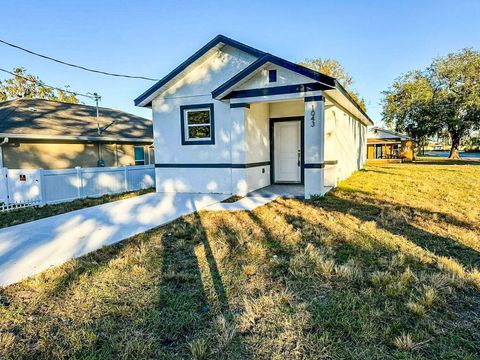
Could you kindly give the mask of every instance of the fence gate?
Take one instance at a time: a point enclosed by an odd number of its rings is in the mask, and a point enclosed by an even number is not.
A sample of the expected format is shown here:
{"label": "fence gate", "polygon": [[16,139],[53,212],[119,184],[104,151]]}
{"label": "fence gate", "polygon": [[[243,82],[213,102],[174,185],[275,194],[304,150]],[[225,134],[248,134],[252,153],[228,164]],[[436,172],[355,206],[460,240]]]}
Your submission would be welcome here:
{"label": "fence gate", "polygon": [[42,201],[41,186],[41,169],[7,169],[7,177],[8,197],[9,203],[39,203]]}

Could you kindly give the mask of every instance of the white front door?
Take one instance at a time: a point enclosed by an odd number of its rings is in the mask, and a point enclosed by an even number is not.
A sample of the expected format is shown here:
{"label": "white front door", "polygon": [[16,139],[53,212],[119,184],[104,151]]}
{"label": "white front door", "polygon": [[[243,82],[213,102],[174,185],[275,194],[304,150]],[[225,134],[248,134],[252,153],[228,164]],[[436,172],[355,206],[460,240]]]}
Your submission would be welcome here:
{"label": "white front door", "polygon": [[274,123],[274,178],[275,182],[301,182],[301,168],[300,164],[301,154],[301,138],[300,129],[301,131],[300,121],[280,121]]}

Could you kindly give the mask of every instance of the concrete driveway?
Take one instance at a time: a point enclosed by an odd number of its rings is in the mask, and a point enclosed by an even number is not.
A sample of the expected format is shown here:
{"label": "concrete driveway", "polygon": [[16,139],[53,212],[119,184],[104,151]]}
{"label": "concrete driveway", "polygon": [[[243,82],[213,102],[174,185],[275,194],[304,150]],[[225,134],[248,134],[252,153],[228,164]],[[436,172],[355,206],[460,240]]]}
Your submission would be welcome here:
{"label": "concrete driveway", "polygon": [[0,230],[0,287],[17,282],[27,277],[38,273],[52,266],[59,265],[70,259],[78,257],[107,245],[115,243],[164,224],[182,216],[204,208],[225,199],[229,195],[204,194],[153,193],[83,209],[6,228]]}

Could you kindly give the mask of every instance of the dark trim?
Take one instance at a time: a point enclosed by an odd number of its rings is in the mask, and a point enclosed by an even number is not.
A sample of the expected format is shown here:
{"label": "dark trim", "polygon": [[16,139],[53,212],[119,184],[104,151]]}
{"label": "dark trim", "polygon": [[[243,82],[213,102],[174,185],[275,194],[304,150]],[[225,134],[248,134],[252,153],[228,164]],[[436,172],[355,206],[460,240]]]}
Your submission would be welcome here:
{"label": "dark trim", "polygon": [[323,162],[325,163],[323,164],[328,165],[334,165],[338,164],[338,160],[328,160]]}
{"label": "dark trim", "polygon": [[[221,43],[225,45],[231,46],[257,57],[261,57],[265,54],[264,52],[232,39],[222,35],[218,35],[210,41],[163,78],[155,84],[134,100],[135,105],[137,106],[156,91],[182,72],[189,66],[205,54],[214,47]],[[143,105],[144,106],[150,106],[151,103]]]}
{"label": "dark trim", "polygon": [[271,69],[273,70],[269,70],[268,73],[269,83],[276,82],[277,82],[277,70],[275,69]]}
{"label": "dark trim", "polygon": [[[9,137],[9,142],[3,146],[13,143],[27,143],[32,144],[36,143],[45,144],[95,144],[99,143],[106,144],[123,144],[128,145],[130,144],[135,146],[150,145],[153,143],[153,140],[149,141],[139,141],[117,140],[79,140],[71,139],[73,140],[65,139],[29,139],[18,137]],[[0,137],[2,140],[7,137]]]}
{"label": "dark trim", "polygon": [[325,167],[325,163],[308,163],[304,164],[304,166],[306,169],[314,169],[323,168]]}
{"label": "dark trim", "polygon": [[[180,106],[181,135],[181,145],[215,145],[215,132],[214,109],[214,103],[207,103],[205,104],[200,104],[184,105]],[[210,125],[211,131],[210,129],[211,140],[187,140],[185,136],[185,121],[184,114],[185,110],[196,109],[201,109],[204,108],[208,108],[210,111]]]}
{"label": "dark trim", "polygon": [[323,101],[325,100],[324,96],[320,95],[316,95],[318,96],[309,96],[304,98],[304,102]]}
{"label": "dark trim", "polygon": [[264,161],[266,162],[261,162],[241,164],[221,163],[159,163],[155,164],[155,168],[224,168],[239,169],[250,168],[255,167],[266,166],[270,165],[270,161]]}
{"label": "dark trim", "polygon": [[265,162],[260,162],[241,164],[231,164],[232,168],[247,168],[256,167],[272,165],[270,161],[263,161]]}
{"label": "dark trim", "polygon": [[341,93],[358,109],[371,123],[373,126],[374,122],[373,121],[352,97],[344,87],[336,80],[335,81],[335,88]]}
{"label": "dark trim", "polygon": [[304,155],[305,151],[304,146],[304,116],[296,116],[294,117],[270,118],[269,128],[270,146],[270,184],[281,184],[275,181],[274,156],[274,124],[277,122],[300,121],[301,143],[301,165],[300,163],[301,179],[300,184],[304,185]]}
{"label": "dark trim", "polygon": [[[270,63],[287,69],[310,78],[322,84],[324,89],[335,89],[335,78],[323,74],[303,66],[291,62],[267,53],[248,66],[243,70],[212,91],[212,95],[215,99],[234,86],[239,82],[261,67],[267,63]],[[220,99],[228,98],[227,94]]]}
{"label": "dark trim", "polygon": [[306,92],[311,91],[326,90],[328,89],[324,84],[318,83],[313,83],[294,85],[280,86],[276,87],[260,88],[244,90],[233,91],[228,94],[224,99],[231,98],[246,98],[251,97],[266,96],[286,94]]}
{"label": "dark trim", "polygon": [[232,103],[231,105],[230,103],[230,108],[248,108],[248,109],[250,108],[250,104],[248,103]]}

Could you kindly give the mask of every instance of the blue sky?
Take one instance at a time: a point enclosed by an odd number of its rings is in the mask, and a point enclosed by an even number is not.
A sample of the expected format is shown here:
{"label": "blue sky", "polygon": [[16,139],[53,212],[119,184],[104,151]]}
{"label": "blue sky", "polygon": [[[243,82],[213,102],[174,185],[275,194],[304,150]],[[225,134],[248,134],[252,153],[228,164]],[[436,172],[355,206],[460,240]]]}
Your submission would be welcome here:
{"label": "blue sky", "polygon": [[[24,0],[2,2],[0,17],[0,38],[27,48],[67,61],[102,70],[160,78],[219,33],[292,61],[297,61],[312,57],[330,57],[339,60],[354,78],[355,87],[367,103],[368,112],[377,124],[381,119],[380,95],[396,77],[409,70],[427,66],[434,57],[466,47],[480,48],[480,1],[473,0],[375,1],[238,1],[229,3],[225,1],[76,1]],[[150,110],[133,106],[133,99],[151,85],[149,81],[120,79],[87,73],[38,58],[0,44],[0,68],[11,69],[16,66],[22,66],[48,84],[60,86],[70,85],[72,90],[83,92],[98,92],[103,96],[101,105],[151,117]]]}

